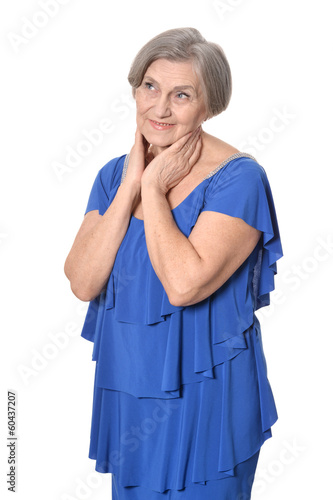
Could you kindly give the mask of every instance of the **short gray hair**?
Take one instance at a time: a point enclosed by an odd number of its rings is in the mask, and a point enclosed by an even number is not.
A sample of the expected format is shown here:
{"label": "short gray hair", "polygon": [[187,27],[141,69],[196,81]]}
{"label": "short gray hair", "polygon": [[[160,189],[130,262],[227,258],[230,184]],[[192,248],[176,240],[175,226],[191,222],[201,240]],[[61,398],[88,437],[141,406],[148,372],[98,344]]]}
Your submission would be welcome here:
{"label": "short gray hair", "polygon": [[170,61],[180,62],[185,61],[192,61],[203,90],[204,97],[208,118],[210,118],[217,115],[226,109],[230,101],[232,90],[232,83],[230,67],[222,48],[216,43],[208,42],[196,28],[177,28],[168,30],[154,37],[143,46],[136,56],[131,66],[128,76],[128,80],[132,88],[133,97],[135,95],[135,91],[141,84],[149,65],[158,59],[166,59]]}

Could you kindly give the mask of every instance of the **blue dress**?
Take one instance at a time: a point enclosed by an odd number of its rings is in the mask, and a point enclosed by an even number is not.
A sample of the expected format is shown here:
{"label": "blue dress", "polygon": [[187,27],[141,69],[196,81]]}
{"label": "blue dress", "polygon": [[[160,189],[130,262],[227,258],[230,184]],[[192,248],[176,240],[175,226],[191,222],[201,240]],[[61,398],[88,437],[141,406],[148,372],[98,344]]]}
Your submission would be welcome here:
{"label": "blue dress", "polygon": [[[259,323],[254,311],[271,303],[269,294],[274,288],[274,276],[277,271],[276,262],[283,254],[272,194],[265,170],[249,154],[236,154],[217,167],[171,212],[180,230],[188,237],[202,211],[214,211],[241,218],[248,224],[262,231],[261,238],[252,253],[223,286],[205,300],[187,307],[172,306],[150,262],[145,239],[144,221],[131,216],[127,231],[118,251],[106,288],[96,299],[90,302],[81,335],[94,343],[92,358],[96,362],[89,456],[96,461],[96,471],[112,474],[112,498],[121,500],[212,499],[250,498],[253,479],[261,446],[271,435],[271,427],[277,419],[276,407],[268,379]],[[112,202],[125,174],[129,155],[123,155],[108,162],[98,173],[92,188],[86,211],[98,210],[102,216]]]}

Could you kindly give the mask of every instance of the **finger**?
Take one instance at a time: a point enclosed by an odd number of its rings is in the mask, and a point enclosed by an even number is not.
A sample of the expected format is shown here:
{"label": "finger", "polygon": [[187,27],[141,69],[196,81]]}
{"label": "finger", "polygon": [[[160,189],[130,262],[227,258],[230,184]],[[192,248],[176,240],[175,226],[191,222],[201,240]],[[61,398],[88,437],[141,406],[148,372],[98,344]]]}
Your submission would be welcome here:
{"label": "finger", "polygon": [[136,130],[135,134],[135,138],[136,140],[140,140],[141,138],[141,133],[139,127],[137,127]]}
{"label": "finger", "polygon": [[200,127],[199,127],[194,131],[192,133],[186,142],[183,147],[183,149],[187,150],[191,150],[192,147],[195,147],[195,145],[198,139],[199,136],[200,138]]}
{"label": "finger", "polygon": [[189,134],[187,134],[181,138],[174,143],[170,148],[172,152],[177,153],[181,152],[183,149],[189,138]]}
{"label": "finger", "polygon": [[145,152],[145,155],[147,155],[149,151],[150,145],[150,144],[144,136],[143,137],[143,144]]}
{"label": "finger", "polygon": [[190,140],[195,131],[191,131],[183,136],[179,139],[173,144],[171,145],[169,149],[174,152],[178,152],[182,150],[183,149],[185,144]]}
{"label": "finger", "polygon": [[139,127],[136,128],[135,137],[135,142],[140,145],[144,146],[145,144],[146,139],[145,138],[142,134],[139,128]]}
{"label": "finger", "polygon": [[200,133],[196,131],[193,135],[194,136],[192,141],[191,142],[189,141],[186,143],[181,151],[182,154],[186,157],[188,157],[192,155],[199,141],[201,141],[201,137]]}
{"label": "finger", "polygon": [[202,145],[201,140],[198,140],[195,146],[192,150],[190,155],[189,156],[184,154],[184,160],[187,164],[189,169],[189,172],[197,162],[199,160],[201,153],[201,149]]}
{"label": "finger", "polygon": [[202,140],[200,135],[191,156],[188,160],[191,169],[193,167],[198,160],[200,156],[201,152],[202,144]]}

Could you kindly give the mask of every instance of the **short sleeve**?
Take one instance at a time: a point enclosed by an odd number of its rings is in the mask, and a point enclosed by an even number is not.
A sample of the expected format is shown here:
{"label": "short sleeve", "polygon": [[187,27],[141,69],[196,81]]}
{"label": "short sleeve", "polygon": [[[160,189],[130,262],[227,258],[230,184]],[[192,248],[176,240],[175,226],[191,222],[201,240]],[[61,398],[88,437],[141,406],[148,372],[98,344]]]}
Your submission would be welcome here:
{"label": "short sleeve", "polygon": [[256,299],[256,309],[270,304],[269,294],[274,288],[274,276],[277,272],[276,262],[283,254],[276,212],[270,185],[265,170],[254,160],[247,158],[241,158],[232,161],[219,171],[212,179],[206,190],[204,205],[202,211],[213,211],[240,218],[248,224],[262,232],[261,245],[259,249],[257,262],[254,268],[253,286]]}
{"label": "short sleeve", "polygon": [[[111,160],[99,170],[94,181],[89,197],[86,209],[85,214],[93,210],[98,210],[100,215],[103,215],[113,200],[120,184],[126,155],[121,156]],[[100,295],[90,302],[88,308],[81,333],[82,337],[96,344],[96,334],[99,330],[99,325],[103,318],[105,299],[105,293],[103,290]]]}
{"label": "short sleeve", "polygon": [[123,157],[115,158],[110,161],[99,170],[93,184],[89,197],[86,209],[85,214],[93,210],[98,210],[100,215],[103,215],[108,208],[114,197],[119,186],[125,155]]}
{"label": "short sleeve", "polygon": [[100,215],[103,215],[107,209],[109,205],[109,199],[102,182],[101,169],[97,175],[93,184],[88,201],[86,209],[85,214],[93,210],[98,210]]}

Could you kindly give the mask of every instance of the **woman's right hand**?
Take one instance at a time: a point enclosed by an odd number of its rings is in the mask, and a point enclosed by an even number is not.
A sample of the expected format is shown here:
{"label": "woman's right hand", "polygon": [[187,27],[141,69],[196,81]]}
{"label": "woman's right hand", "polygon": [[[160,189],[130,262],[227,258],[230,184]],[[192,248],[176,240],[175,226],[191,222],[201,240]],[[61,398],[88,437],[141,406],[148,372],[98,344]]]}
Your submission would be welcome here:
{"label": "woman's right hand", "polygon": [[153,158],[152,154],[149,151],[149,144],[141,133],[138,127],[135,134],[135,142],[130,152],[128,165],[125,177],[123,184],[129,185],[137,188],[139,193],[141,189],[141,178],[145,168],[148,164]]}

